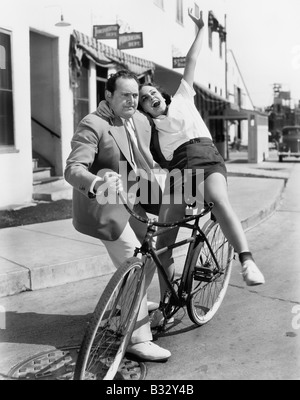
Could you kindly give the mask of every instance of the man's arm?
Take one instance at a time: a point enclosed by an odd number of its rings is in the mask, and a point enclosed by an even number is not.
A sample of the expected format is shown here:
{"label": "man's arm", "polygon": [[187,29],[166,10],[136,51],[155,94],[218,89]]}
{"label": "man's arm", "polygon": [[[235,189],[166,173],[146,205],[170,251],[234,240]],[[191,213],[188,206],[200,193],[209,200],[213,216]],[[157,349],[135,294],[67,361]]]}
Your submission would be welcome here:
{"label": "man's arm", "polygon": [[80,123],[72,139],[71,145],[72,149],[67,160],[64,174],[67,182],[82,193],[89,197],[90,188],[96,176],[90,172],[90,168],[94,161],[98,150],[99,137],[96,132],[101,130],[97,128],[96,121],[96,116],[88,115]]}
{"label": "man's arm", "polygon": [[93,198],[104,183],[105,189],[111,187],[112,189],[122,191],[123,189],[122,183],[120,179],[122,177],[118,173],[113,171],[108,167],[103,169],[104,175],[103,174],[96,175],[90,171],[98,152],[98,144],[101,138],[103,128],[100,122],[100,118],[95,115],[90,114],[81,121],[73,137],[71,144],[72,150],[67,160],[64,175],[67,182],[76,189],[89,198]]}
{"label": "man's arm", "polygon": [[194,79],[194,74],[197,61],[199,55],[202,47],[203,37],[203,32],[204,22],[202,16],[202,10],[199,19],[195,17],[192,13],[192,9],[189,9],[189,14],[190,18],[194,21],[198,28],[198,32],[196,37],[190,49],[187,54],[186,59],[186,64],[183,77],[185,81],[189,84],[189,86],[193,87]]}

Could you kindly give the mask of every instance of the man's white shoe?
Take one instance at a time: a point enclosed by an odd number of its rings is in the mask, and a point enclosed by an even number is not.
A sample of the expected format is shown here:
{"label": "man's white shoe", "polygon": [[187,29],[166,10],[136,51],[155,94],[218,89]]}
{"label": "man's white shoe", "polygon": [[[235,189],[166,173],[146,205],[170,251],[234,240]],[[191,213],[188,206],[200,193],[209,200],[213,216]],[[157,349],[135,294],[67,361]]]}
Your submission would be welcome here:
{"label": "man's white shoe", "polygon": [[[163,325],[164,321],[164,317],[163,312],[159,309],[157,309],[150,317],[150,325],[152,329],[161,327]],[[172,317],[165,322],[168,324],[170,324],[174,323],[174,318]]]}
{"label": "man's white shoe", "polygon": [[126,353],[134,356],[146,361],[165,361],[169,359],[171,355],[171,353],[167,350],[157,345],[150,341],[129,345],[127,348]]}
{"label": "man's white shoe", "polygon": [[243,278],[247,285],[249,286],[253,286],[260,285],[265,283],[265,280],[263,275],[258,268],[255,263],[251,260],[246,260],[242,265],[242,272]]}

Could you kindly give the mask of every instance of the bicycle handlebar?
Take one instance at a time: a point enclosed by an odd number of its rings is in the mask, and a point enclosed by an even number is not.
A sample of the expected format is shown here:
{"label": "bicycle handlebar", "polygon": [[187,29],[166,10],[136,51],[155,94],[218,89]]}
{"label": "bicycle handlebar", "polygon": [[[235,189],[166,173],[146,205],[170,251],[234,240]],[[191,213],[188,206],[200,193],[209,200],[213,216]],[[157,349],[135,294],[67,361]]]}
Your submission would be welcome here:
{"label": "bicycle handlebar", "polygon": [[170,223],[161,223],[155,220],[151,220],[150,218],[146,218],[142,217],[138,214],[132,209],[128,206],[126,199],[123,193],[122,192],[118,192],[118,194],[123,204],[126,209],[133,217],[142,222],[148,224],[150,224],[157,227],[172,227],[181,225],[191,221],[202,217],[211,211],[214,205],[214,203],[210,202],[211,203],[206,203],[203,209],[197,214],[192,216],[186,217],[178,221],[174,221]]}

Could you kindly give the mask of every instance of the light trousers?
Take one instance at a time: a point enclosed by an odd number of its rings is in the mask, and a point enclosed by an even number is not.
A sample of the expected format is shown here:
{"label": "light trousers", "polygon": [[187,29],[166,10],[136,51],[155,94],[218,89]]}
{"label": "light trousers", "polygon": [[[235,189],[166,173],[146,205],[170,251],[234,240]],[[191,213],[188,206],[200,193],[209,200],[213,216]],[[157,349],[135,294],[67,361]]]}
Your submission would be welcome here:
{"label": "light trousers", "polygon": [[[133,256],[135,248],[140,246],[146,232],[147,226],[141,222],[132,217],[125,227],[122,233],[118,239],[114,241],[110,241],[102,240],[113,263],[116,268],[119,268],[122,263],[128,258]],[[148,261],[146,266],[144,291],[140,308],[135,327],[131,339],[131,344],[134,344],[152,340],[153,338],[150,326],[147,303],[147,290],[153,278],[156,267],[153,261]],[[140,216],[147,217],[145,212],[140,206],[137,211]]]}

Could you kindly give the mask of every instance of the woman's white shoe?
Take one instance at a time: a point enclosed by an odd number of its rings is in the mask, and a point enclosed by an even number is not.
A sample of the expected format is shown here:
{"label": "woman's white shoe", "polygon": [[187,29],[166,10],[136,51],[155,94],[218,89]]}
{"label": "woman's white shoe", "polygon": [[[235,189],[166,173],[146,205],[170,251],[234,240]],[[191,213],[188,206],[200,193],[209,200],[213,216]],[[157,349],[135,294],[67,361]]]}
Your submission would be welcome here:
{"label": "woman's white shoe", "polygon": [[242,265],[242,272],[243,278],[247,285],[249,286],[253,286],[260,285],[265,283],[265,280],[263,275],[258,268],[254,262],[254,261],[250,260],[246,260]]}

